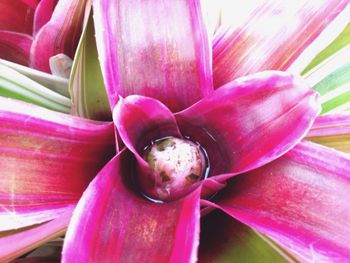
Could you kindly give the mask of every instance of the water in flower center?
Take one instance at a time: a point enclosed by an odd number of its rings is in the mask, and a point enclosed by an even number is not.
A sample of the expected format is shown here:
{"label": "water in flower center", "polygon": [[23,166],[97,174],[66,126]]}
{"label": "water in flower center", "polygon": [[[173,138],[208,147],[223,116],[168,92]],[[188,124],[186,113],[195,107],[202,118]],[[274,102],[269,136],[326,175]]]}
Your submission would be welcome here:
{"label": "water in flower center", "polygon": [[189,140],[172,137],[168,137],[152,142],[145,150],[143,157],[148,163],[153,174],[148,178],[148,182],[141,182],[141,187],[144,194],[152,199],[164,201],[168,201],[175,200],[182,197],[192,190],[195,184],[204,178],[208,172],[208,161],[206,153],[200,145]]}

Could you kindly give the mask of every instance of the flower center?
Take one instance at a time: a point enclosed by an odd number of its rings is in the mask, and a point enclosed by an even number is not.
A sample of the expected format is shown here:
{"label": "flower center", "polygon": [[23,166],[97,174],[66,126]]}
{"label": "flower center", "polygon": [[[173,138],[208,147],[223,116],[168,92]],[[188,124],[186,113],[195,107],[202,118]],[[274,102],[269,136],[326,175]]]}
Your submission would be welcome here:
{"label": "flower center", "polygon": [[152,171],[151,178],[152,184],[141,184],[141,187],[144,194],[154,200],[168,201],[175,200],[182,197],[192,190],[197,182],[203,179],[206,175],[208,166],[208,162],[204,151],[200,145],[189,140],[172,137],[167,137],[154,142],[146,148],[143,158],[147,161]]}

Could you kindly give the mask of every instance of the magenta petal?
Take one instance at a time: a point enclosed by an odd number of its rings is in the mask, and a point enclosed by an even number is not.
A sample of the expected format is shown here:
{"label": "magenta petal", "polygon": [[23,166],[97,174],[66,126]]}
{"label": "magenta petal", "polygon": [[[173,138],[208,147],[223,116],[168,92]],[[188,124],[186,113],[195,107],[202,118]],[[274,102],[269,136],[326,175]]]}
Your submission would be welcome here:
{"label": "magenta petal", "polygon": [[[74,207],[67,207],[62,215],[51,221],[41,225],[38,225],[28,229],[19,230],[14,233],[5,234],[3,231],[0,235],[0,262],[8,262],[28,252],[42,244],[58,236],[63,235],[69,223]],[[31,261],[30,260],[27,262],[46,262],[46,261]],[[18,261],[21,262],[26,262],[28,261]],[[48,263],[53,261],[47,261]]]}
{"label": "magenta petal", "polygon": [[0,181],[0,230],[13,229],[46,221],[54,218],[61,213],[66,207],[76,203],[88,184],[101,168],[114,154],[114,144],[113,123],[108,123],[91,121],[59,113],[18,101],[0,97],[0,168],[1,172]]}
{"label": "magenta petal", "polygon": [[313,261],[318,262],[347,262],[350,257],[350,211],[349,207],[350,193],[350,160],[348,156],[329,148],[308,142],[302,142],[285,155],[277,160],[256,170],[232,179],[220,198],[216,203],[230,215],[269,236],[291,251],[305,262]]}
{"label": "magenta petal", "polygon": [[267,71],[236,80],[218,89],[210,96],[202,100],[188,109],[175,115],[183,136],[188,136],[201,143],[208,152],[212,175],[223,173],[240,173],[263,165],[277,158],[295,146],[306,133],[312,124],[319,110],[319,106],[316,101],[317,96],[315,92],[310,89],[298,78],[286,73],[274,71]]}
{"label": "magenta petal", "polygon": [[0,30],[0,58],[3,59],[27,66],[29,65],[30,50],[32,43],[32,37],[26,34],[8,31]]}
{"label": "magenta petal", "polygon": [[137,157],[139,159],[139,153],[153,141],[165,137],[170,136],[181,137],[174,115],[168,108],[157,100],[150,98],[136,95],[132,95],[124,99],[122,97],[117,104],[113,112],[113,119],[118,130],[118,134],[124,143]]}
{"label": "magenta petal", "polygon": [[201,14],[200,1],[188,0],[175,1],[159,0],[144,1],[134,0],[111,1],[107,0],[95,0],[93,7],[98,52],[109,98],[112,109],[119,99],[118,95],[125,97],[132,94],[143,95],[156,98],[162,102],[174,112],[184,109],[208,94],[212,91],[211,62],[210,45]]}
{"label": "magenta petal", "polygon": [[44,25],[49,21],[51,17],[58,0],[41,0],[37,7],[35,11],[34,17],[33,34],[36,35],[36,34],[42,27]]}
{"label": "magenta petal", "polygon": [[34,11],[37,3],[31,1],[11,0],[1,0],[0,3],[1,16],[0,17],[0,30],[15,31],[13,32],[24,33],[31,35],[32,33]]}
{"label": "magenta petal", "polygon": [[83,19],[85,8],[85,4],[86,0],[60,0],[56,6],[51,18],[49,22],[44,25],[35,36],[31,50],[30,65],[32,67],[39,70],[50,73],[49,62],[49,58],[57,54],[63,53],[72,58],[73,58],[81,33]]}
{"label": "magenta petal", "polygon": [[133,174],[132,155],[128,150],[124,150],[107,164],[91,183],[79,202],[67,231],[63,251],[63,262],[189,262],[194,262],[196,258],[196,252],[199,241],[199,188],[183,199],[169,203],[159,204],[146,200],[128,186],[127,182]]}

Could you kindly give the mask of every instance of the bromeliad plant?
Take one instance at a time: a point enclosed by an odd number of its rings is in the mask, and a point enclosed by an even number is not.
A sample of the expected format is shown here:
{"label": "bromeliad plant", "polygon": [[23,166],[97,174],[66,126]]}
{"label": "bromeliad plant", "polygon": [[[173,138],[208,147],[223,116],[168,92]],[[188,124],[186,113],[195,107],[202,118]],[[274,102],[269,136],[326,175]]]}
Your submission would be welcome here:
{"label": "bromeliad plant", "polygon": [[[350,210],[347,203],[350,196],[350,157],[342,152],[312,142],[302,141],[305,136],[311,140],[335,147],[349,135],[349,116],[330,115],[316,118],[319,111],[318,96],[300,77],[281,71],[266,71],[242,77],[260,70],[277,69],[300,73],[314,56],[312,47],[322,44],[325,48],[348,23],[349,1],[294,1],[292,5],[279,1],[263,1],[242,12],[248,16],[225,28],[224,20],[214,35],[212,74],[210,40],[200,3],[192,0],[154,1],[122,0],[118,1],[96,0],[93,5],[97,47],[100,64],[113,117],[113,122],[94,121],[59,113],[7,98],[0,99],[1,138],[0,217],[0,259],[9,260],[63,233],[68,225],[62,255],[62,262],[178,262],[257,261],[278,262],[288,260],[345,262],[350,256]],[[85,82],[84,69],[92,67],[83,63],[85,54],[79,50],[75,59],[78,63],[73,71],[73,112],[84,114],[100,104],[89,104],[82,94],[93,94],[94,85]],[[342,143],[339,150],[348,151],[347,143]]]}

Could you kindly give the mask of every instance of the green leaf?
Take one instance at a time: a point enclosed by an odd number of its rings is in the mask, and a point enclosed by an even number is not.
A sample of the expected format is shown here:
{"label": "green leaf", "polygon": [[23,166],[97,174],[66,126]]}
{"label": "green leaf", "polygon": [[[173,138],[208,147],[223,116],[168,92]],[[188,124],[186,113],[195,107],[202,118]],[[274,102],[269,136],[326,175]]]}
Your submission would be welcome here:
{"label": "green leaf", "polygon": [[[73,114],[78,116],[96,120],[111,120],[111,111],[105,89],[104,82],[98,59],[98,55],[96,46],[94,28],[91,14],[83,30],[83,34],[77,49],[72,68],[70,84],[70,90],[72,97],[73,107],[72,105]],[[87,10],[86,15],[89,15],[89,10]],[[91,9],[91,6],[86,7]]]}
{"label": "green leaf", "polygon": [[321,63],[325,60],[333,55],[337,52],[345,47],[350,44],[350,25],[349,23],[346,27],[336,39],[326,48],[318,54],[304,70],[303,69],[302,75],[304,75]]}
{"label": "green leaf", "polygon": [[68,86],[69,82],[68,79],[56,76],[40,71],[21,65],[8,61],[1,59],[0,60],[0,65],[3,65],[8,67],[24,75],[38,83],[53,91],[58,93],[68,98],[70,97]]}
{"label": "green leaf", "polygon": [[321,114],[345,112],[350,109],[350,23],[339,36],[325,49],[319,53],[316,57],[304,71],[303,76],[310,86],[320,93],[321,97],[322,110]]}
{"label": "green leaf", "polygon": [[53,110],[66,113],[69,113],[71,104],[69,99],[41,85],[33,80],[10,68],[0,63],[0,96],[12,98],[17,99],[31,103]]}
{"label": "green leaf", "polygon": [[321,97],[322,110],[321,114],[342,112],[343,111],[350,107],[350,61],[348,63],[337,69],[332,72],[314,86],[313,88],[320,93]]}

